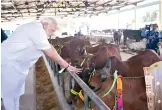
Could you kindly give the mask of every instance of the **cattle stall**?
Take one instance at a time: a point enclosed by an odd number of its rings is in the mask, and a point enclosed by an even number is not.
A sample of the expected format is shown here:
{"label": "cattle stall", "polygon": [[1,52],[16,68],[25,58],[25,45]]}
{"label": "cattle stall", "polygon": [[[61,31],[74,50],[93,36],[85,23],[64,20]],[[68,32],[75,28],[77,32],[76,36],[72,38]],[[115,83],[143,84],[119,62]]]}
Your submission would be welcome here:
{"label": "cattle stall", "polygon": [[100,110],[110,110],[110,108],[106,106],[104,102],[87,86],[79,77],[76,73],[70,73],[69,71],[69,78],[68,82],[69,80],[68,87],[70,89],[66,90],[67,89],[64,84],[65,82],[64,77],[64,73],[59,73],[58,69],[58,65],[52,60],[47,56],[44,55],[43,58],[46,65],[46,69],[47,68],[50,75],[50,77],[52,81],[53,86],[55,89],[58,101],[59,101],[60,108],[63,110],[66,108],[66,110],[72,110],[73,108],[72,106],[68,105],[66,95],[67,95],[66,91],[70,92],[70,91],[72,87],[72,79],[74,79],[81,87],[84,92],[84,104],[85,110],[86,110],[90,109],[88,107],[88,97],[95,103]]}

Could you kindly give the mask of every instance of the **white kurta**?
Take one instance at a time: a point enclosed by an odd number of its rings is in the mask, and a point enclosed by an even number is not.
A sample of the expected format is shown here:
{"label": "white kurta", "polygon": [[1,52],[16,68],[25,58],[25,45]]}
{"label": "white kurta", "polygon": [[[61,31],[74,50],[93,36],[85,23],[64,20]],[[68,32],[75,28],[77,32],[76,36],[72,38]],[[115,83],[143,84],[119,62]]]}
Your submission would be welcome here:
{"label": "white kurta", "polygon": [[18,97],[23,94],[24,94],[25,80],[30,68],[38,59],[43,54],[42,50],[48,49],[51,48],[51,47],[48,41],[46,32],[45,31],[43,28],[42,24],[39,22],[33,22],[19,26],[11,36],[1,44],[1,62],[2,60],[1,67],[1,94],[2,98],[13,98]]}

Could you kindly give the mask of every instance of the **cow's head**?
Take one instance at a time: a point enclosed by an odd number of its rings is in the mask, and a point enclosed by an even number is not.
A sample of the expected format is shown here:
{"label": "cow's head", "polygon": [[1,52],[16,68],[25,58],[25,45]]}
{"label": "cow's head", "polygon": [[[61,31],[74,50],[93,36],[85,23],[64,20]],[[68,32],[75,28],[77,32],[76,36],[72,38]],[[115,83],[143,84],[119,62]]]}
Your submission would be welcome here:
{"label": "cow's head", "polygon": [[[72,104],[73,100],[75,103],[76,101],[80,102],[84,101],[83,98],[83,93],[82,89],[79,85],[79,84],[75,82],[74,86],[70,91],[70,96],[68,100],[68,103],[71,104]],[[83,71],[77,75],[93,90],[94,89],[96,88],[92,86],[89,84],[89,83],[91,79],[94,74],[95,70],[95,65],[94,65],[90,68],[83,69]]]}

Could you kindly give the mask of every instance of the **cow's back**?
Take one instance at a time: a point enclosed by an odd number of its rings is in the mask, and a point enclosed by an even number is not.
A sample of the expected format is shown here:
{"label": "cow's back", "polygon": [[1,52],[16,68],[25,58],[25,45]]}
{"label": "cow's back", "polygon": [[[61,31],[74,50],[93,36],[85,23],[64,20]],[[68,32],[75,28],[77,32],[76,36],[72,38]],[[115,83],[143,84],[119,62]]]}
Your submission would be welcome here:
{"label": "cow's back", "polygon": [[109,56],[115,56],[119,59],[121,60],[120,50],[118,46],[114,44],[108,44],[107,47],[109,54]]}
{"label": "cow's back", "polygon": [[144,50],[146,51],[142,51],[137,54],[137,55],[130,58],[125,62],[129,67],[129,71],[128,72],[130,73],[126,73],[130,76],[135,77],[144,76],[143,66],[144,67],[148,67],[155,63],[159,61],[162,61],[162,60],[154,51],[150,50]]}
{"label": "cow's back", "polygon": [[107,61],[110,56],[115,56],[120,59],[121,59],[120,52],[119,51],[119,47],[113,44],[107,44],[107,45],[99,47],[98,51],[94,55],[90,60],[90,64],[93,63],[95,63],[96,67],[96,69],[101,69],[105,66]]}
{"label": "cow's back", "polygon": [[88,44],[90,44],[90,42],[89,41],[85,41],[81,39],[74,39],[64,45],[62,49],[61,50],[61,54],[60,54],[63,58],[67,58],[70,57],[70,58],[75,56],[76,57],[81,55],[83,53],[79,53],[84,50],[84,46]]}

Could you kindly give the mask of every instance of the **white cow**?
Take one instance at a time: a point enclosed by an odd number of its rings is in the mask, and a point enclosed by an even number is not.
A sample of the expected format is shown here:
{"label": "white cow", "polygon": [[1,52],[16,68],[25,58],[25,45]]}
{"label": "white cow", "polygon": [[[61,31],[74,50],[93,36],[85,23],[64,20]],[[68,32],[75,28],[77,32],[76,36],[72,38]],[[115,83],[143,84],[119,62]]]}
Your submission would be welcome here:
{"label": "white cow", "polygon": [[129,49],[135,50],[139,51],[137,50],[142,50],[146,48],[146,39],[145,38],[143,39],[139,42],[134,42],[127,45]]}

